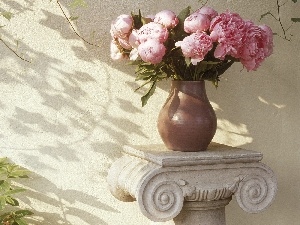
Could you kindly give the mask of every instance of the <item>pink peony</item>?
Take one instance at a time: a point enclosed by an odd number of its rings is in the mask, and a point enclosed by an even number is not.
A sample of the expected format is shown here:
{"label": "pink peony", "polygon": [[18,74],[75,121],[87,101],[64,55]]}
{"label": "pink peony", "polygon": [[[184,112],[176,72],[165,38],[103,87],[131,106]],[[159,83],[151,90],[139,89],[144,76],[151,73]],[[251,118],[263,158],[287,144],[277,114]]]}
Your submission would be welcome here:
{"label": "pink peony", "polygon": [[266,37],[265,53],[266,57],[270,56],[273,52],[273,32],[270,27],[269,27],[266,25],[260,25],[259,27],[264,31],[265,31],[267,36]]}
{"label": "pink peony", "polygon": [[162,25],[169,29],[171,29],[175,27],[178,23],[179,21],[175,13],[169,10],[163,10],[155,15],[154,22]]}
{"label": "pink peony", "polygon": [[248,71],[251,70],[255,70],[259,67],[266,57],[267,57],[272,54],[273,45],[271,29],[265,26],[257,26],[251,21],[247,21],[246,23],[247,31],[245,35],[244,42],[242,49],[240,51],[240,62],[245,66]]}
{"label": "pink peony", "polygon": [[123,14],[123,15],[118,16],[116,20],[112,22],[111,26],[110,33],[113,38],[124,38],[129,35],[133,25],[133,20],[132,16]]}
{"label": "pink peony", "polygon": [[160,42],[161,43],[165,42],[167,40],[169,33],[167,29],[162,25],[157,23],[151,22],[142,26],[138,31],[138,38],[141,43],[144,42],[145,42],[151,39],[154,39]]}
{"label": "pink peony", "polygon": [[180,46],[182,50],[184,56],[190,58],[193,65],[197,65],[197,63],[203,60],[207,53],[211,50],[213,46],[212,41],[209,35],[205,34],[207,33],[197,31],[196,33],[190,34],[192,35],[186,37],[181,41],[175,43],[175,46]]}
{"label": "pink peony", "polygon": [[135,29],[134,28],[129,36],[129,43],[133,48],[137,48],[139,45],[140,44],[138,36],[138,31]]}
{"label": "pink peony", "polygon": [[239,58],[239,51],[243,44],[243,38],[246,31],[245,26],[245,22],[238,14],[226,12],[221,14],[213,19],[211,23],[210,29],[211,33],[210,36],[214,42],[216,41],[219,43],[216,48],[214,55],[215,57],[223,60],[226,55],[230,55],[236,58]]}
{"label": "pink peony", "polygon": [[205,6],[201,8],[196,11],[195,12],[195,13],[199,13],[209,16],[210,20],[211,20],[217,16],[218,16],[218,12],[214,10],[214,9],[210,7]]}
{"label": "pink peony", "polygon": [[194,33],[198,31],[205,31],[209,29],[210,25],[210,21],[209,16],[199,13],[193,13],[185,19],[184,24],[184,31],[187,33]]}
{"label": "pink peony", "polygon": [[130,50],[132,47],[129,42],[129,41],[128,37],[124,38],[119,38],[117,39],[120,45],[121,46],[125,49]]}
{"label": "pink peony", "polygon": [[120,50],[120,46],[117,44],[119,43],[114,40],[112,40],[110,45],[110,49],[111,57],[113,60],[117,60],[124,59],[125,57],[125,56]]}
{"label": "pink peony", "polygon": [[138,48],[138,52],[142,60],[149,63],[156,64],[161,62],[164,55],[165,55],[166,49],[164,45],[157,40],[153,39],[150,39],[145,42],[141,43]]}

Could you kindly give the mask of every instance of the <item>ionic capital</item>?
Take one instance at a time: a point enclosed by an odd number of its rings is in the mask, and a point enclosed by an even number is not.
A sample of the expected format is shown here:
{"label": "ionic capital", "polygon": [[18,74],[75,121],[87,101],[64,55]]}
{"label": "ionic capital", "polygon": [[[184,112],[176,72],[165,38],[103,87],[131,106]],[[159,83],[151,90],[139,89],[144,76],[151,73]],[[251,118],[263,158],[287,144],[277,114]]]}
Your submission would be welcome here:
{"label": "ionic capital", "polygon": [[208,151],[200,152],[176,152],[165,149],[163,145],[135,146],[124,146],[124,156],[117,160],[112,166],[109,172],[108,179],[111,193],[118,199],[122,201],[137,201],[142,213],[152,221],[165,221],[170,220],[177,216],[182,209],[184,202],[198,202],[197,206],[201,205],[212,208],[224,207],[231,199],[232,195],[235,195],[238,203],[241,208],[246,211],[252,213],[260,212],[269,206],[274,198],[277,188],[277,184],[273,171],[261,162],[262,154],[258,152],[250,151],[216,144],[212,144]]}

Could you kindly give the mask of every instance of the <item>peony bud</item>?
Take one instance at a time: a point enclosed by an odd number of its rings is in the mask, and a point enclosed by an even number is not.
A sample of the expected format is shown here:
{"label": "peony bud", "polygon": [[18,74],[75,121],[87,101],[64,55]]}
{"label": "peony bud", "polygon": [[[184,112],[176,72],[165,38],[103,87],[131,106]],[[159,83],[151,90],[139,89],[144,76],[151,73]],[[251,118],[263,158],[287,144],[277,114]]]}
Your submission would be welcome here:
{"label": "peony bud", "polygon": [[175,27],[178,23],[179,21],[175,13],[169,10],[163,10],[155,15],[154,22],[162,25],[169,29],[171,29]]}
{"label": "peony bud", "polygon": [[208,16],[204,14],[198,13],[194,13],[185,19],[184,24],[184,31],[188,33],[194,33],[198,31],[205,31],[209,29],[210,25],[210,20]]}
{"label": "peony bud", "polygon": [[149,63],[156,64],[161,62],[164,55],[165,55],[166,49],[164,45],[158,41],[154,39],[149,39],[149,40],[140,44],[138,48],[138,52],[142,60]]}

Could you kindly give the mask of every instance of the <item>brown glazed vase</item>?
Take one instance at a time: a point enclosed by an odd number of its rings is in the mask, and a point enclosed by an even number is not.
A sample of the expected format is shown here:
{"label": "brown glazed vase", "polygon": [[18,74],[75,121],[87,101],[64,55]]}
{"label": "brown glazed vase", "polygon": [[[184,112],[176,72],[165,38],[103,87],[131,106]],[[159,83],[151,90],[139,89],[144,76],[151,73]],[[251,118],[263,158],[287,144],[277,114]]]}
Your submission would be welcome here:
{"label": "brown glazed vase", "polygon": [[217,125],[217,119],[214,111],[207,97],[205,87],[205,81],[172,81],[170,93],[164,105],[159,114],[157,124],[159,133],[164,143],[168,149],[176,151],[184,151],[188,152],[201,151],[205,151],[215,134]]}

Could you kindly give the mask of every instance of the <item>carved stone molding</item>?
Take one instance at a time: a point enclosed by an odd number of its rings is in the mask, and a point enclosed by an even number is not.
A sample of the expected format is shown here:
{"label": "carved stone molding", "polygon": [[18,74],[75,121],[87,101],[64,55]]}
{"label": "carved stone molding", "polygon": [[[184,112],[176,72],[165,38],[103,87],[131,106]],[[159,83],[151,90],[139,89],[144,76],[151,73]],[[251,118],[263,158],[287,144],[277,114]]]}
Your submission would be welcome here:
{"label": "carved stone molding", "polygon": [[212,144],[206,152],[176,152],[167,150],[164,146],[160,145],[138,146],[124,146],[124,156],[114,162],[109,171],[108,178],[108,183],[112,194],[118,199],[122,201],[137,201],[142,213],[152,221],[165,221],[170,220],[177,216],[185,208],[189,205],[193,205],[197,203],[197,208],[201,202],[206,210],[210,207],[216,208],[225,207],[231,199],[234,194],[238,203],[241,208],[246,211],[252,213],[260,212],[270,205],[276,193],[277,185],[273,171],[265,165],[260,162],[262,155],[261,153],[216,144]]}

